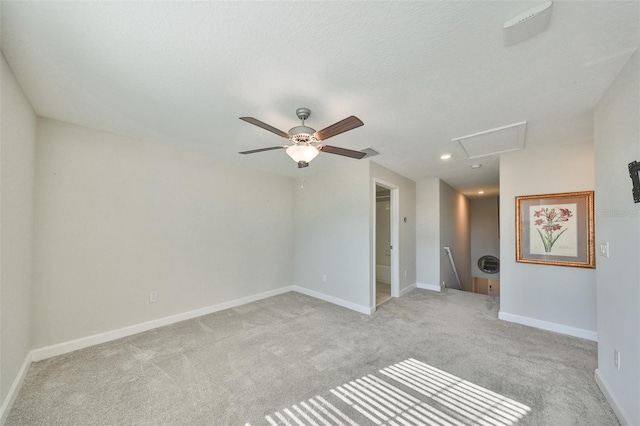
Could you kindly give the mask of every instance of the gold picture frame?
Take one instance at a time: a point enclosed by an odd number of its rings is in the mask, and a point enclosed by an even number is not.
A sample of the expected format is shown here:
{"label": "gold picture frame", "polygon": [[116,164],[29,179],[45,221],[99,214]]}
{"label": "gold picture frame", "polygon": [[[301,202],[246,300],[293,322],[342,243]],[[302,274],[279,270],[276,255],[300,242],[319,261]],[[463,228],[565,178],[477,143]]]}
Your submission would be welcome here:
{"label": "gold picture frame", "polygon": [[526,263],[585,268],[595,268],[594,213],[594,191],[521,196],[516,196],[516,262]]}

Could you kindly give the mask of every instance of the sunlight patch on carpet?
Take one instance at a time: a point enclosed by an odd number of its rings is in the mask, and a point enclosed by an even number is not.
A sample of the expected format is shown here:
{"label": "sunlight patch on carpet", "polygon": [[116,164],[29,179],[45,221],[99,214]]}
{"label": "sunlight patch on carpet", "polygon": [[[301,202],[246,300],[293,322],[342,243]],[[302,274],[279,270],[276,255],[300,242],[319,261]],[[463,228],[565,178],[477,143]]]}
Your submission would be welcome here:
{"label": "sunlight patch on carpet", "polygon": [[466,426],[470,425],[493,426],[513,426],[531,410],[525,405],[414,359],[409,359],[378,371],[379,375],[371,374],[344,384],[328,391],[325,397],[319,395],[264,417],[267,426],[293,426],[368,425],[415,426],[425,425],[444,426]]}

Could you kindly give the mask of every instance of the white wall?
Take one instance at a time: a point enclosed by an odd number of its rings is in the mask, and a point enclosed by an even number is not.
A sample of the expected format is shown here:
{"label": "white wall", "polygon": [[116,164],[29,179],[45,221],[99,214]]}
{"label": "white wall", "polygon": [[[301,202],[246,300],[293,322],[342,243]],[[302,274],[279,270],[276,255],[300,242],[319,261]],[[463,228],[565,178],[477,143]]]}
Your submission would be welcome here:
{"label": "white wall", "polygon": [[3,55],[1,55],[0,140],[0,405],[6,408],[10,398],[9,391],[16,380],[31,348],[31,337],[30,333],[32,266],[34,158],[36,125],[36,118],[31,106],[14,77]]}
{"label": "white wall", "polygon": [[300,170],[305,176],[304,188],[301,188],[301,179],[296,180],[294,191],[294,233],[295,237],[293,265],[294,271],[294,284],[303,290],[332,301],[364,312],[370,308],[370,219],[369,160],[357,161],[353,160],[344,166],[321,172],[313,173],[313,164],[309,166],[310,171]]}
{"label": "white wall", "polygon": [[474,277],[486,278],[500,280],[500,273],[489,274],[481,270],[478,266],[478,261],[481,256],[490,255],[500,258],[499,227],[499,220],[498,197],[483,197],[471,199],[469,203],[470,207],[470,242],[471,264],[471,275]]}
{"label": "white wall", "polygon": [[[298,179],[294,192],[295,240],[294,283],[301,291],[361,312],[369,312],[375,308],[375,299],[373,278],[375,265],[375,248],[373,244],[375,197],[375,177],[399,188],[399,216],[396,224],[399,228],[399,244],[400,290],[411,288],[415,282],[415,186],[414,182],[368,160],[350,162],[342,167],[316,173],[305,173],[304,189],[300,184],[302,178]],[[402,221],[407,216],[407,222]]]}
{"label": "white wall", "polygon": [[[36,240],[34,288],[34,347],[38,348],[253,295],[292,284],[291,261],[293,256],[292,211],[292,183],[291,179],[103,132],[39,118],[37,139],[36,208],[35,232]],[[158,303],[149,304],[149,294],[158,291]]]}
{"label": "white wall", "polygon": [[440,257],[441,253],[440,238],[440,180],[437,178],[430,178],[417,182],[416,187],[416,253],[417,259],[416,276],[418,285],[425,288],[440,289]]}
{"label": "white wall", "polygon": [[471,291],[470,238],[470,219],[469,202],[466,197],[444,182],[440,180],[440,282],[445,282],[447,288],[459,288],[448,256],[444,250],[445,245],[450,247],[463,291]]}
{"label": "white wall", "polygon": [[[614,410],[623,424],[640,425],[640,209],[640,205],[633,202],[627,164],[633,161],[640,161],[640,111],[639,55],[636,51],[594,110],[595,173],[596,187],[596,243],[609,241],[610,247],[610,258],[598,256],[596,273],[597,293],[598,366],[597,377]],[[619,371],[614,367],[613,358],[614,349],[621,352],[621,367]]]}
{"label": "white wall", "polygon": [[[400,293],[415,286],[416,282],[416,185],[413,181],[371,161],[370,164],[370,185],[369,192],[371,199],[371,210],[375,202],[375,185],[374,180],[377,179],[392,185],[398,188],[399,202],[399,213],[395,224],[399,232],[399,272],[400,276],[399,281],[399,289]],[[375,304],[375,295],[372,291],[371,298],[372,307]],[[373,232],[373,225],[371,228],[371,235]],[[406,223],[404,220],[405,216],[407,219]]]}
{"label": "white wall", "polygon": [[595,271],[591,269],[519,263],[515,261],[516,238],[515,231],[515,196],[594,190],[593,145],[589,144],[555,145],[550,153],[550,148],[526,150],[502,155],[500,162],[500,223],[501,297],[500,318],[595,340],[596,335]]}

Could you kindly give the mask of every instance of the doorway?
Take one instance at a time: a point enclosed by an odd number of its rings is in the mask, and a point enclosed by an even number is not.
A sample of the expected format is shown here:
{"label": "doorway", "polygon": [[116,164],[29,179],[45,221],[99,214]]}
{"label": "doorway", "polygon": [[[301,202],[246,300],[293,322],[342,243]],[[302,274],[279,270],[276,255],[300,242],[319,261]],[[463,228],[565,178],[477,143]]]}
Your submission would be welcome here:
{"label": "doorway", "polygon": [[398,216],[398,188],[375,180],[374,232],[374,258],[373,279],[374,289],[373,293],[375,306],[378,306],[394,297],[399,297],[398,268],[398,238],[396,220]]}

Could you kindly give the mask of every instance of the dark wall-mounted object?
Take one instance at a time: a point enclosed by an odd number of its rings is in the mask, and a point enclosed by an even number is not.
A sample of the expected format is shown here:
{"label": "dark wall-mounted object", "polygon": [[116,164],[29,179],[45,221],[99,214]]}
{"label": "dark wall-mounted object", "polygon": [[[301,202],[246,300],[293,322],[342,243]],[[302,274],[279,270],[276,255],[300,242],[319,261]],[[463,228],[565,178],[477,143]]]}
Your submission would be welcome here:
{"label": "dark wall-mounted object", "polygon": [[480,257],[477,264],[479,269],[488,274],[494,274],[499,272],[499,260],[496,256],[487,255]]}
{"label": "dark wall-mounted object", "polygon": [[628,164],[630,177],[632,181],[633,185],[632,191],[633,197],[635,203],[640,203],[640,162],[634,161]]}

